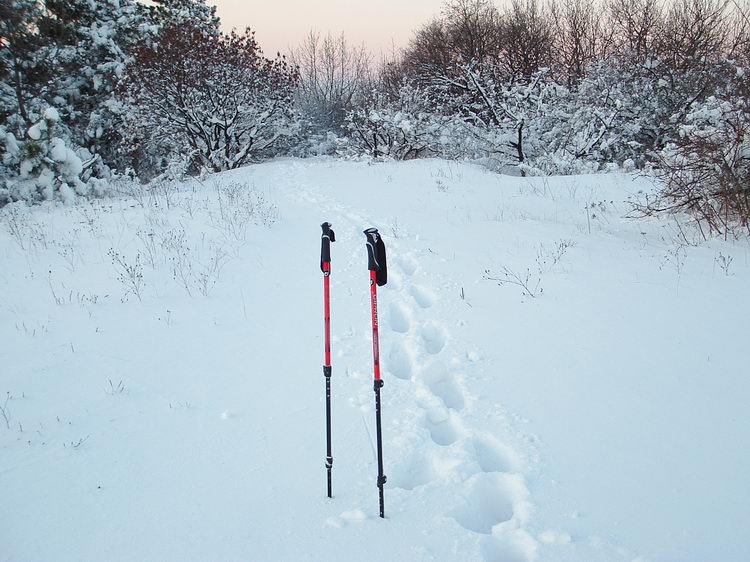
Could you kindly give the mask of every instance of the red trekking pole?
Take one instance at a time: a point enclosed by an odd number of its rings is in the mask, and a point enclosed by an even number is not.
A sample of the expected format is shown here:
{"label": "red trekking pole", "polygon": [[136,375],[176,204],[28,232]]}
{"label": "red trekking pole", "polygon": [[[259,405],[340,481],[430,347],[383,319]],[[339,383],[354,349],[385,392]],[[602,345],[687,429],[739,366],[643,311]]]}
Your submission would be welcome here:
{"label": "red trekking pole", "polygon": [[326,433],[327,451],[325,461],[327,472],[327,497],[332,498],[332,467],[333,463],[331,437],[331,373],[330,334],[330,274],[331,270],[330,243],[335,241],[335,236],[330,223],[324,221],[322,225],[321,254],[321,262],[320,266],[324,276],[324,308],[325,342],[324,362],[323,371],[326,387]]}
{"label": "red trekking pole", "polygon": [[368,254],[368,268],[370,272],[370,281],[374,372],[374,386],[376,409],[376,427],[378,471],[377,484],[379,491],[379,516],[384,519],[384,486],[386,479],[383,468],[381,417],[381,400],[380,391],[383,385],[380,374],[378,325],[377,298],[377,287],[386,284],[387,279],[386,253],[384,244],[376,228],[371,228],[364,231],[366,238],[366,246]]}

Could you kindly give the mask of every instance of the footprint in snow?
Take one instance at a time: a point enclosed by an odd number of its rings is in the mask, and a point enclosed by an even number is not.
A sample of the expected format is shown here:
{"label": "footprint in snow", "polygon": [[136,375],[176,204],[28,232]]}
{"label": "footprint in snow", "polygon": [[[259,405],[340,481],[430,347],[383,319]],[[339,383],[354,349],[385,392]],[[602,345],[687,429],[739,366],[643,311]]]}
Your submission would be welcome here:
{"label": "footprint in snow", "polygon": [[435,300],[435,294],[430,290],[424,287],[417,285],[413,285],[410,289],[410,293],[419,306],[424,309],[429,308],[434,304]]}
{"label": "footprint in snow", "polygon": [[388,318],[391,329],[400,333],[406,333],[409,331],[411,324],[410,314],[406,307],[400,303],[396,302],[390,304]]}
{"label": "footprint in snow", "polygon": [[519,469],[519,462],[515,453],[508,447],[500,443],[491,436],[476,436],[469,439],[468,446],[472,448],[477,460],[478,465],[482,471],[487,473],[494,472],[517,472]]}
{"label": "footprint in snow", "polygon": [[418,267],[418,263],[416,259],[409,254],[401,256],[397,261],[397,262],[405,276],[409,277],[413,275],[416,271]]}
{"label": "footprint in snow", "polygon": [[389,372],[400,379],[408,380],[412,377],[413,363],[412,354],[406,346],[400,342],[394,342],[390,347],[388,354],[386,366]]}
{"label": "footprint in snow", "polygon": [[429,321],[422,326],[421,335],[427,352],[434,355],[440,352],[444,347],[446,340],[446,332],[444,328],[434,321]]}
{"label": "footprint in snow", "polygon": [[432,439],[437,445],[444,446],[449,446],[456,442],[462,435],[462,430],[455,414],[442,407],[437,407],[426,412],[426,425]]}
{"label": "footprint in snow", "polygon": [[449,373],[446,367],[443,363],[435,361],[426,368],[422,376],[423,380],[433,394],[440,398],[447,407],[457,411],[463,410],[465,404],[464,393],[460,386],[455,374]]}
{"label": "footprint in snow", "polygon": [[463,504],[453,509],[449,514],[465,529],[482,534],[493,534],[493,528],[516,517],[524,517],[525,501],[528,492],[520,476],[498,473],[481,473],[469,479],[465,487]]}

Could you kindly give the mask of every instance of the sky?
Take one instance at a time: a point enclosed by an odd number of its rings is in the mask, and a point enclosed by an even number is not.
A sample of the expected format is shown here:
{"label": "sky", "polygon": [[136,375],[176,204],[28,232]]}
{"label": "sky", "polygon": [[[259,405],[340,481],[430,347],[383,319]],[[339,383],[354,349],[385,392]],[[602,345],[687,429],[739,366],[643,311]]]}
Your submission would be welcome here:
{"label": "sky", "polygon": [[312,28],[324,34],[330,31],[336,34],[344,31],[348,40],[357,45],[363,42],[374,56],[391,53],[393,44],[398,48],[406,45],[415,29],[440,13],[443,0],[373,0],[365,2],[353,0],[210,0],[206,3],[217,5],[218,14],[226,31],[236,28],[241,30],[248,26],[256,32],[256,38],[266,55],[274,55],[278,51],[286,53],[290,46],[296,46]]}

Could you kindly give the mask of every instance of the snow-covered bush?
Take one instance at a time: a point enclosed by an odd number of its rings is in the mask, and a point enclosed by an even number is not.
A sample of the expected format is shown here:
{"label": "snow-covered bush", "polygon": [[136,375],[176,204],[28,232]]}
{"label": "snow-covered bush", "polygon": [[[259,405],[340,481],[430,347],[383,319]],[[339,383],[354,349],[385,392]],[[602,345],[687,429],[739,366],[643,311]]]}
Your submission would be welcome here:
{"label": "snow-covered bush", "polygon": [[366,154],[375,158],[389,158],[404,160],[438,153],[445,137],[443,135],[448,120],[427,110],[425,106],[425,92],[411,86],[403,85],[399,90],[397,99],[393,99],[386,93],[374,90],[366,101],[348,113],[346,119],[349,132],[348,142],[340,147],[340,152],[348,154]]}
{"label": "snow-covered bush", "polygon": [[702,102],[693,104],[680,130],[679,139],[667,146],[662,153],[662,169],[664,188],[655,199],[649,201],[643,209],[651,213],[667,210],[690,212],[706,237],[709,233],[728,234],[739,228],[750,234],[750,102],[748,98],[750,91],[745,83],[744,92],[731,99],[721,99],[713,96]]}
{"label": "snow-covered bush", "polygon": [[145,46],[136,51],[133,62],[129,65],[123,83],[124,92],[128,105],[125,121],[131,147],[141,160],[139,172],[149,174],[159,173],[170,161],[188,158],[195,172],[205,170],[214,172],[231,169],[278,154],[286,149],[300,126],[293,105],[293,94],[298,74],[281,58],[271,60],[263,57],[252,33],[221,35],[209,34],[199,28],[184,25],[165,29],[153,46]]}
{"label": "snow-covered bush", "polygon": [[639,169],[655,159],[657,142],[664,138],[664,124],[668,122],[667,110],[647,73],[648,69],[616,60],[603,60],[589,67],[586,74],[573,90],[558,84],[553,87],[541,114],[537,119],[537,147],[523,166],[532,174],[567,174],[590,173],[610,168]]}
{"label": "snow-covered bush", "polygon": [[501,163],[512,163],[519,166],[523,172],[526,165],[542,154],[547,149],[543,144],[543,135],[557,119],[556,108],[559,101],[565,99],[566,89],[550,79],[548,70],[544,69],[527,78],[512,79],[502,82],[491,76],[467,68],[467,84],[472,92],[478,97],[481,110],[467,119],[476,140],[489,156]]}
{"label": "snow-covered bush", "polygon": [[684,134],[682,130],[692,106],[705,100],[710,92],[724,91],[728,99],[737,96],[736,86],[727,86],[736,68],[725,60],[709,63],[674,74],[663,60],[653,58],[638,64],[631,55],[601,59],[588,68],[582,80],[572,89],[548,81],[541,93],[528,98],[535,118],[527,120],[525,158],[522,167],[531,173],[554,174],[587,173],[605,170],[629,170],[645,168],[662,164],[662,152],[666,146],[676,143]]}
{"label": "snow-covered bush", "polygon": [[473,61],[427,78],[428,99],[435,111],[443,116],[450,125],[450,136],[454,138],[455,156],[482,160],[490,164],[493,168],[506,169],[511,166],[524,170],[535,157],[545,154],[547,147],[544,143],[543,134],[560,118],[558,106],[566,100],[567,90],[552,80],[548,69],[542,69],[527,77],[521,75],[503,79],[502,69]]}
{"label": "snow-covered bush", "polygon": [[74,150],[58,133],[59,125],[59,115],[56,109],[48,108],[40,119],[29,128],[24,138],[18,140],[13,133],[0,130],[3,137],[4,151],[2,162],[4,170],[2,182],[0,186],[0,202],[23,200],[30,202],[45,200],[61,200],[66,203],[72,203],[78,195],[88,195],[92,189],[97,189],[99,184],[95,182],[87,182],[85,169],[91,166],[96,159],[85,149]]}

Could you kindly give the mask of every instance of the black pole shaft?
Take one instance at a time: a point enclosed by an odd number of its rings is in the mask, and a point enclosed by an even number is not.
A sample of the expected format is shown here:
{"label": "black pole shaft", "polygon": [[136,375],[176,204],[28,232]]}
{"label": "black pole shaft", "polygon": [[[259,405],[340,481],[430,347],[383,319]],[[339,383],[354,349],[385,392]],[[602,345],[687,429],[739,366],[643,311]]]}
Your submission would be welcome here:
{"label": "black pole shaft", "polygon": [[377,484],[379,491],[379,516],[384,519],[384,485],[386,481],[383,466],[382,440],[381,417],[381,401],[380,390],[383,385],[383,380],[375,380],[374,385],[376,408],[376,431],[377,447],[378,477]]}
{"label": "black pole shaft", "polygon": [[324,373],[326,381],[326,426],[327,454],[326,458],[327,478],[327,496],[332,499],[332,466],[333,462],[332,451],[331,426],[331,366],[325,367],[324,365]]}

